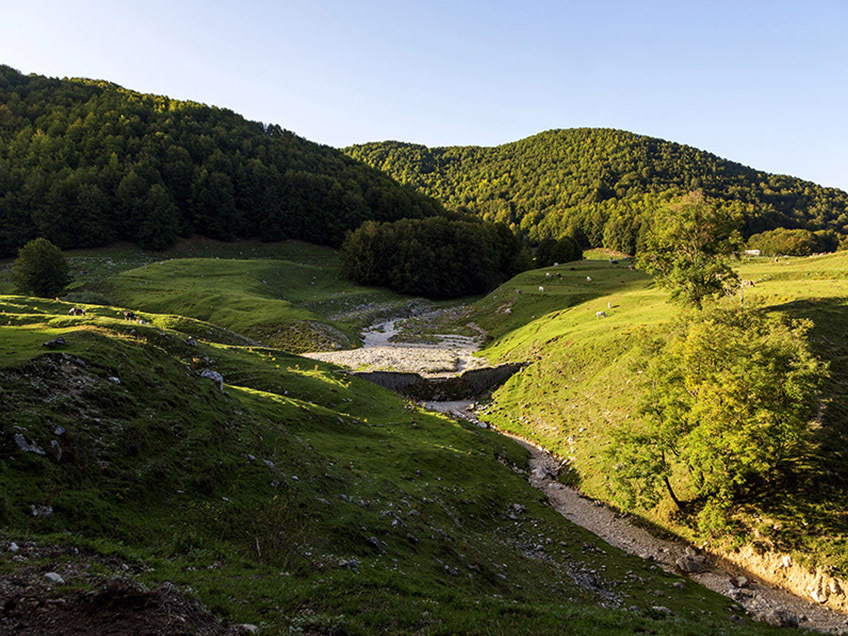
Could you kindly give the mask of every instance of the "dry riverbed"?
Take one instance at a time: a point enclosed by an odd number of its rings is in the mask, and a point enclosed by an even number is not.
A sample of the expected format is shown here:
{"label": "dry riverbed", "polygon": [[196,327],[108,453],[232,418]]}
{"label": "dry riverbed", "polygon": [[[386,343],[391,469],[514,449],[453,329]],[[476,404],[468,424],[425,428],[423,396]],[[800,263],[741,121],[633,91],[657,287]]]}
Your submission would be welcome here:
{"label": "dry riverbed", "polygon": [[[477,338],[450,334],[427,335],[426,339],[412,337],[419,342],[404,342],[399,339],[405,319],[398,318],[376,324],[362,333],[363,347],[358,349],[303,354],[310,358],[332,363],[357,371],[393,371],[419,374],[425,377],[442,377],[459,374],[465,371],[489,366],[487,360],[474,356],[480,344]],[[408,331],[402,331],[407,336]]]}

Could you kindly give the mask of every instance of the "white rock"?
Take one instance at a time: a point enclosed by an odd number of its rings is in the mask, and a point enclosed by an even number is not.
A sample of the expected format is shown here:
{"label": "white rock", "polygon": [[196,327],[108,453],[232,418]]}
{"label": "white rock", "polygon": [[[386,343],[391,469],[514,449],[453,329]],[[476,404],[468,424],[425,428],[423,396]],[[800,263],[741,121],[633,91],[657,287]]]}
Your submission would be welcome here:
{"label": "white rock", "polygon": [[45,574],[45,578],[51,582],[55,584],[64,584],[64,580],[58,573],[54,572],[49,572]]}
{"label": "white rock", "polygon": [[9,547],[9,551],[13,553],[17,553],[20,549],[18,545],[16,543],[12,542]]}

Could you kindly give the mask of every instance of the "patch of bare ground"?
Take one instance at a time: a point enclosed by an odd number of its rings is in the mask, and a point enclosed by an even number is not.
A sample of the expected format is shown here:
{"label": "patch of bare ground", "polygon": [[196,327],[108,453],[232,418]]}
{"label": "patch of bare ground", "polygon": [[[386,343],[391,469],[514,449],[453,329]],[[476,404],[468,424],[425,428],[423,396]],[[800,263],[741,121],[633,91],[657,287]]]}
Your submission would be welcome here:
{"label": "patch of bare ground", "polygon": [[28,636],[81,636],[85,635],[114,636],[133,634],[156,636],[196,635],[203,636],[231,636],[253,632],[253,626],[230,624],[213,615],[199,602],[188,597],[175,586],[168,583],[149,591],[134,581],[132,576],[139,566],[130,566],[113,557],[105,557],[67,546],[41,546],[27,542],[16,543],[0,542],[0,560],[4,573],[0,577],[0,634]]}

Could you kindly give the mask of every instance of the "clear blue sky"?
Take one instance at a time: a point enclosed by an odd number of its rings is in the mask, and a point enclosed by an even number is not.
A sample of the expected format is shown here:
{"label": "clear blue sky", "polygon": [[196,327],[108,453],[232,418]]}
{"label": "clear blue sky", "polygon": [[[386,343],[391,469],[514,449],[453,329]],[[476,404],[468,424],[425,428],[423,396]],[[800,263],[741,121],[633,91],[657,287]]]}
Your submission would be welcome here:
{"label": "clear blue sky", "polygon": [[285,0],[277,2],[44,0],[37,2],[4,2],[0,27],[0,61],[29,74],[107,79],[132,89],[231,108],[251,119],[276,123],[314,141],[337,146],[393,138],[432,145],[497,145],[552,128],[595,126],[619,128],[688,144],[766,171],[789,174],[848,190],[848,0],[735,0],[519,1]]}

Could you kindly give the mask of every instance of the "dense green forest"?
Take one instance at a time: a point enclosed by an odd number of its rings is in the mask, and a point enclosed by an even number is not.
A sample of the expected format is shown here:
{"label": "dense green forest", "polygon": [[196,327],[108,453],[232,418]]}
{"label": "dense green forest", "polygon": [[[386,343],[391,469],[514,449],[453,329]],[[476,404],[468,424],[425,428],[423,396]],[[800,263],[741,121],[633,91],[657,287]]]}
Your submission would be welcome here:
{"label": "dense green forest", "polygon": [[[759,249],[764,256],[784,255],[797,256],[808,256],[815,253],[835,252],[840,246],[839,236],[831,231],[821,230],[814,232],[804,229],[790,229],[778,228],[768,231],[753,235],[748,240],[748,249]],[[842,245],[843,250],[848,245]]]}
{"label": "dense green forest", "polygon": [[433,215],[443,211],[438,203],[330,147],[317,145],[277,126],[248,121],[229,110],[130,91],[104,81],[55,79],[21,73],[0,65],[0,257],[10,255],[28,240],[41,235],[63,248],[105,245],[118,240],[130,240],[144,247],[161,249],[174,243],[178,237],[196,233],[217,239],[258,238],[265,240],[297,238],[323,244],[339,245],[347,231],[370,219],[385,221]]}
{"label": "dense green forest", "polygon": [[370,143],[346,148],[345,152],[436,198],[451,209],[466,209],[492,221],[506,223],[537,241],[569,234],[578,238],[584,246],[603,246],[629,253],[636,251],[643,219],[679,195],[700,189],[707,199],[739,216],[745,237],[778,227],[833,230],[844,235],[848,229],[848,193],[791,177],[764,173],[685,145],[611,129],[551,130],[516,142],[494,147],[456,147],[434,148],[399,142]]}
{"label": "dense green forest", "polygon": [[532,259],[520,240],[504,225],[434,217],[425,219],[408,219],[384,223],[368,222],[347,236],[341,250],[342,272],[348,278],[361,284],[384,286],[402,293],[420,295],[432,298],[450,298],[487,291],[514,275],[532,266]]}

